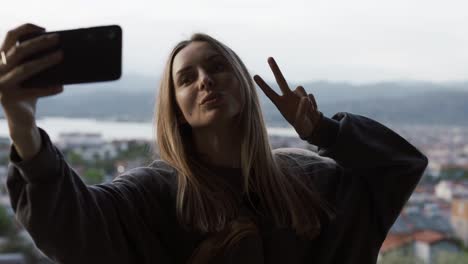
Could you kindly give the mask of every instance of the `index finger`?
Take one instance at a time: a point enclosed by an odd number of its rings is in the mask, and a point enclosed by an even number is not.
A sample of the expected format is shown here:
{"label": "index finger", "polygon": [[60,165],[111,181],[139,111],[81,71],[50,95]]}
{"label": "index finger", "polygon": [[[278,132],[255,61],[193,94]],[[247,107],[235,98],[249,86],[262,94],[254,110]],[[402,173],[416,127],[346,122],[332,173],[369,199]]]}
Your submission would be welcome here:
{"label": "index finger", "polygon": [[16,43],[21,36],[32,33],[43,31],[45,31],[45,29],[36,25],[30,23],[26,23],[9,31],[8,32],[2,45],[1,50],[8,52],[8,50],[12,47],[16,45]]}
{"label": "index finger", "polygon": [[292,92],[289,87],[286,81],[277,64],[275,60],[271,57],[269,57],[268,60],[268,62],[278,84],[283,93],[283,94],[287,94],[291,92]]}
{"label": "index finger", "polygon": [[258,85],[264,92],[268,97],[269,99],[275,103],[276,103],[279,96],[262,78],[258,75],[255,75],[253,78]]}

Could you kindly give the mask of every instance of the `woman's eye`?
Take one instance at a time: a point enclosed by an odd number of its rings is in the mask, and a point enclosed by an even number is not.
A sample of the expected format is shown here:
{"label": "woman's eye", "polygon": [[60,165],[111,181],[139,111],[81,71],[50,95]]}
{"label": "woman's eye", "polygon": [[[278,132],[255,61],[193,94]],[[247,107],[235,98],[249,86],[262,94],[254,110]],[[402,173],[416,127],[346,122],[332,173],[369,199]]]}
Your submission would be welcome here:
{"label": "woman's eye", "polygon": [[224,68],[224,64],[222,63],[217,63],[216,66],[218,70],[223,70]]}
{"label": "woman's eye", "polygon": [[181,85],[186,84],[190,82],[190,77],[182,77],[180,81],[180,83]]}
{"label": "woman's eye", "polygon": [[215,62],[212,67],[212,69],[216,72],[223,71],[225,68],[224,63],[220,62]]}

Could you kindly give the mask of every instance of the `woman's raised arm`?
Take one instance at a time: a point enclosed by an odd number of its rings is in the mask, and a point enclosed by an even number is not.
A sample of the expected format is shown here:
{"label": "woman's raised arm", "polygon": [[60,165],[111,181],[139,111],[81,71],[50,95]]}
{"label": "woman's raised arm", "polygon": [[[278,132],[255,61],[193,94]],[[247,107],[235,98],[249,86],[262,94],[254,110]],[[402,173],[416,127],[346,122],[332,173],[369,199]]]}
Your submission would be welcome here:
{"label": "woman's raised arm", "polygon": [[[42,143],[39,153],[27,160],[21,160],[13,145],[11,145],[10,161],[7,180],[7,188],[16,219],[20,222],[32,237],[37,247],[52,259],[60,263],[170,263],[169,257],[164,250],[157,234],[165,220],[164,210],[159,196],[154,193],[152,199],[148,199],[149,193],[153,193],[154,189],[148,190],[152,186],[142,186],[141,179],[147,177],[151,173],[149,168],[137,168],[126,172],[109,183],[87,186],[65,160],[63,154],[53,144],[45,131],[39,127]],[[149,219],[147,212],[157,216]]]}
{"label": "woman's raised arm", "polygon": [[[254,76],[255,81],[277,107],[286,120],[293,126],[301,138],[319,147],[318,155],[330,157],[338,163],[345,179],[341,183],[340,193],[352,191],[361,195],[367,195],[365,202],[372,205],[369,214],[377,221],[378,237],[382,242],[391,227],[419,181],[428,163],[427,157],[402,137],[390,129],[376,121],[360,115],[343,112],[336,113],[331,119],[324,116],[318,109],[314,96],[306,93],[303,87],[299,86],[292,92],[274,59],[269,57],[268,62],[283,94],[279,95],[259,76]],[[338,200],[346,200],[350,196],[342,196]]]}

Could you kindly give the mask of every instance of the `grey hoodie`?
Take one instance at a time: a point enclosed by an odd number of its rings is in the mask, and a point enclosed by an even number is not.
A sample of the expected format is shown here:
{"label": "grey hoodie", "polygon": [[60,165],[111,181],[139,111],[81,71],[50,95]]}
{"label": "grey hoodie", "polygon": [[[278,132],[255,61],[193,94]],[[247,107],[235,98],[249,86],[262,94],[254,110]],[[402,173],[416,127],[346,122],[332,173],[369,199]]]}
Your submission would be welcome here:
{"label": "grey hoodie", "polygon": [[[27,230],[40,250],[57,263],[185,263],[206,235],[184,230],[176,220],[175,202],[177,186],[177,172],[163,160],[156,160],[148,166],[131,169],[116,177],[112,182],[87,186],[66,161],[61,151],[53,144],[45,131],[39,127],[42,139],[41,150],[30,160],[22,161],[12,143],[7,182],[7,188],[16,218]],[[300,239],[292,230],[276,228],[266,220],[261,227],[261,238],[246,239],[217,263],[313,263],[317,264],[344,263],[376,263],[378,252],[387,234],[421,177],[428,163],[427,157],[403,138],[385,126],[367,117],[339,111],[331,119],[322,115],[319,128],[314,134],[304,140],[319,147],[318,153],[289,148],[274,151],[318,161],[315,165],[306,169],[311,180],[321,194],[337,211],[337,217],[329,222],[324,218],[320,235],[312,241]],[[215,167],[216,171],[234,179],[241,175],[240,169]],[[247,213],[251,208],[245,204],[244,208]]]}

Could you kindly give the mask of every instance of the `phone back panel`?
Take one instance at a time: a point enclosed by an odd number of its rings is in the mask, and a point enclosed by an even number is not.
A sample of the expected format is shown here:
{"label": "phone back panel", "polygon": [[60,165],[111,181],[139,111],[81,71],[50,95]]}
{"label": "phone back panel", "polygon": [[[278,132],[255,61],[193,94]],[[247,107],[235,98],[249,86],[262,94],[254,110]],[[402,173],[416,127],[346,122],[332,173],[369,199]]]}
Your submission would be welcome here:
{"label": "phone back panel", "polygon": [[122,31],[120,27],[115,24],[110,26],[106,26],[60,31],[40,33],[23,37],[19,42],[21,42],[39,35],[57,33],[59,34],[59,45],[24,59],[29,60],[41,57],[57,49],[62,49],[64,56],[62,62],[47,69],[35,75],[21,84],[26,88],[36,88],[60,84],[71,84],[95,82],[116,80],[120,78],[122,65]]}

